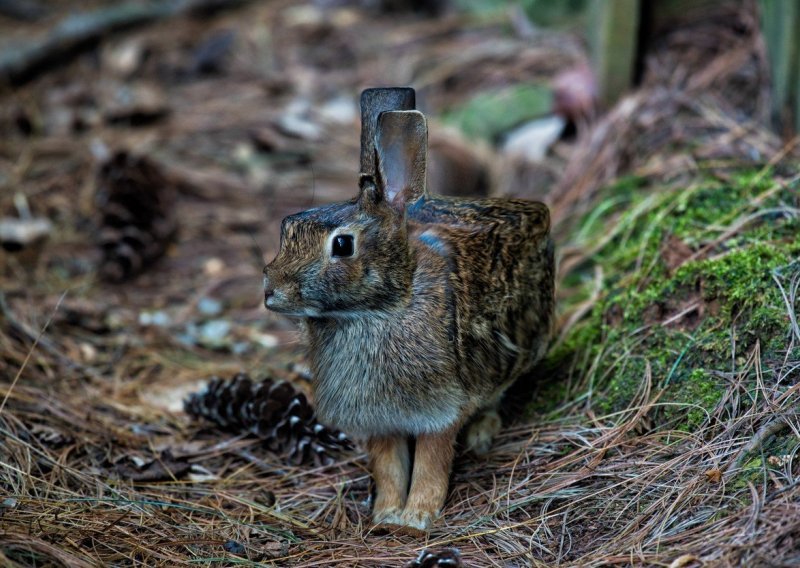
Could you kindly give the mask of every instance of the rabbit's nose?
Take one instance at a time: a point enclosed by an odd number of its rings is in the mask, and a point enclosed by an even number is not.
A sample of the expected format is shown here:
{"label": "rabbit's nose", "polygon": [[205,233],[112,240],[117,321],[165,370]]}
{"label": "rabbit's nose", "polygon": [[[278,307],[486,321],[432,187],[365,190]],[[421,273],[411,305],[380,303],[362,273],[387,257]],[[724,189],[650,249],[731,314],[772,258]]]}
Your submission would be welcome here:
{"label": "rabbit's nose", "polygon": [[265,306],[269,306],[269,300],[275,293],[274,285],[270,281],[266,273],[266,268],[263,281],[264,293],[264,300]]}

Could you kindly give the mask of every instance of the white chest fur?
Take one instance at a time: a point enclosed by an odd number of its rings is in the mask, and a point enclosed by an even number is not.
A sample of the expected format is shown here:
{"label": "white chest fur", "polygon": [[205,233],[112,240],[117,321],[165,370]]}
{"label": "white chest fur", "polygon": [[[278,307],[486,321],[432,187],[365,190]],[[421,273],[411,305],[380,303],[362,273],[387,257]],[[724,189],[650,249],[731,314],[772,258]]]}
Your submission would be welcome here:
{"label": "white chest fur", "polygon": [[445,339],[433,335],[442,333],[440,326],[426,325],[411,313],[402,318],[359,318],[311,320],[308,325],[312,365],[315,375],[315,394],[319,417],[325,423],[338,428],[355,437],[396,434],[414,435],[444,430],[458,419],[465,397],[458,385],[452,345]]}

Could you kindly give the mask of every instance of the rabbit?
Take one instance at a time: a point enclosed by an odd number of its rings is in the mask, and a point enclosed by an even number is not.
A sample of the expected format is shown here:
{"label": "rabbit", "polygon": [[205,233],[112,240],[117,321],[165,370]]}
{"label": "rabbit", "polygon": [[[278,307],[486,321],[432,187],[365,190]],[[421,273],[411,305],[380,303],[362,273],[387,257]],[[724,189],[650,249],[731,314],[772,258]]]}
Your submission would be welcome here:
{"label": "rabbit", "polygon": [[[317,207],[283,219],[278,256],[264,269],[265,306],[270,310],[301,319],[307,340],[318,419],[365,443],[375,486],[372,520],[377,527],[396,527],[409,533],[425,533],[437,519],[446,499],[457,434],[466,425],[466,445],[479,453],[486,452],[501,423],[496,406],[508,386],[531,369],[546,352],[554,321],[554,255],[548,208],[542,203],[516,199],[467,199],[433,196],[426,192],[427,125],[424,115],[414,109],[412,89],[369,89],[362,94],[362,154],[358,196],[348,201]],[[409,440],[415,440],[413,460]]]}

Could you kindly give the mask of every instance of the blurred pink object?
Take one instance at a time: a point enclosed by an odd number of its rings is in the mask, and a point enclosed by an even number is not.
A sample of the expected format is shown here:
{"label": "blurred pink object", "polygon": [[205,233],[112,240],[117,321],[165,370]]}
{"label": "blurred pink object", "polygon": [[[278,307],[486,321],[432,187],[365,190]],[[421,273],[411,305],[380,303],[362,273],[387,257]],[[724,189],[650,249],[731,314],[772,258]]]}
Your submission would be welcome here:
{"label": "blurred pink object", "polygon": [[553,106],[553,111],[576,125],[588,122],[594,117],[598,97],[597,84],[593,73],[588,65],[582,65],[564,70],[556,75],[552,83],[554,101]]}

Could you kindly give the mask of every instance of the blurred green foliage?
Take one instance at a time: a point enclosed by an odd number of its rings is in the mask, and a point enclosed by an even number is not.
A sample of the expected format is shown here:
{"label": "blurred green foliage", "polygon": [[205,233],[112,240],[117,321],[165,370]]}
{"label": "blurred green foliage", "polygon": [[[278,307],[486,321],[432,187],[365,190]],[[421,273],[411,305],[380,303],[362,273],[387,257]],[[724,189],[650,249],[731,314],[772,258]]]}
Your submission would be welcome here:
{"label": "blurred green foliage", "polygon": [[522,84],[503,89],[481,93],[473,97],[460,106],[452,108],[443,114],[444,122],[460,129],[470,137],[479,137],[493,142],[500,138],[502,134],[525,122],[550,113],[552,106],[552,91],[548,86],[535,84]]}

